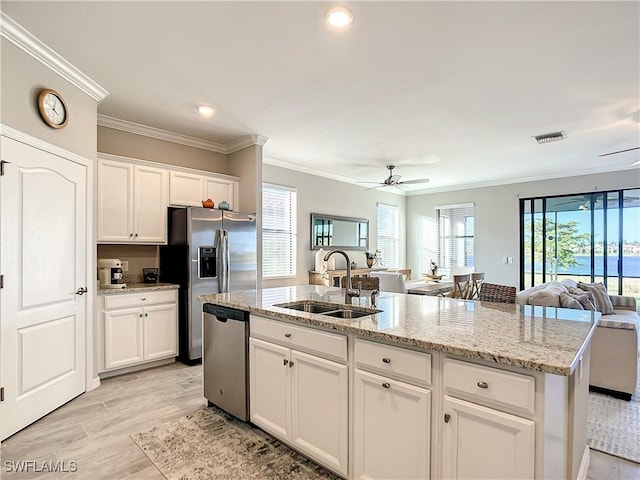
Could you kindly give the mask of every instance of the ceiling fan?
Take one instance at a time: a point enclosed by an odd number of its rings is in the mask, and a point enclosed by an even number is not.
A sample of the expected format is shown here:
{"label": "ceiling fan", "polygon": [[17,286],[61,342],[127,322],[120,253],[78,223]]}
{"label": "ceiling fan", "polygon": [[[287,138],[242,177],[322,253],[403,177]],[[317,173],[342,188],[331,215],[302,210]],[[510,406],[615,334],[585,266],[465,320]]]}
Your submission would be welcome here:
{"label": "ceiling fan", "polygon": [[380,188],[384,187],[406,185],[424,183],[429,182],[429,178],[410,180],[404,181],[400,181],[401,175],[394,175],[393,173],[394,165],[387,165],[386,167],[389,171],[389,176],[382,182],[375,182],[359,181],[359,183],[377,183],[377,186],[371,187],[369,189],[376,188]]}

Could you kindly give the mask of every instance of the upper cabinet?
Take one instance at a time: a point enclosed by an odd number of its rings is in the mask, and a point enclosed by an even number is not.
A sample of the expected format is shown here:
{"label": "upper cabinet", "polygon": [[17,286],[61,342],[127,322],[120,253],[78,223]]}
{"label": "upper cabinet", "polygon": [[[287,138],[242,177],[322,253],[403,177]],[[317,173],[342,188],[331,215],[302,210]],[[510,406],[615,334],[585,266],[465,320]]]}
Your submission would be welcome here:
{"label": "upper cabinet", "polygon": [[177,206],[202,206],[202,201],[210,198],[216,206],[223,200],[229,204],[230,209],[235,209],[235,206],[239,204],[239,184],[237,180],[222,176],[192,173],[183,171],[170,171],[170,197],[169,204]]}
{"label": "upper cabinet", "polygon": [[98,242],[109,243],[167,243],[167,216],[168,182],[166,170],[143,165],[138,165],[115,161],[98,159]]}
{"label": "upper cabinet", "polygon": [[211,198],[216,206],[225,199],[233,210],[239,203],[239,182],[237,177],[208,173],[203,171],[171,166],[106,154],[100,154],[98,160],[98,172],[97,193],[98,201],[97,222],[98,226],[97,241],[101,243],[126,243],[167,244],[167,206],[202,206],[202,200]]}

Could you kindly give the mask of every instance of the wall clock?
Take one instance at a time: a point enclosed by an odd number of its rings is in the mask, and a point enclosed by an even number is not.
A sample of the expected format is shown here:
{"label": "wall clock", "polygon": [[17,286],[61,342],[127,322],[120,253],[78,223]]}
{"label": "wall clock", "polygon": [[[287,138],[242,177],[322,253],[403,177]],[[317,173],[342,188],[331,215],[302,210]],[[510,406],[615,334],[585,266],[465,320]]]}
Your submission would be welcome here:
{"label": "wall clock", "polygon": [[60,94],[54,90],[50,89],[44,89],[39,93],[38,100],[38,108],[43,121],[52,128],[64,128],[68,122],[68,111],[64,100]]}

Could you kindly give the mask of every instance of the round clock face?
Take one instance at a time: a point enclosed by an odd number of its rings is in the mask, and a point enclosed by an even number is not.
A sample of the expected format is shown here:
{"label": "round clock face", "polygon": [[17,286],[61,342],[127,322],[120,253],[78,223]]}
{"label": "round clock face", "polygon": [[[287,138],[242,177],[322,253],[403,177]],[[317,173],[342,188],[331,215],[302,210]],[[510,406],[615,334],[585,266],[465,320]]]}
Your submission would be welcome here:
{"label": "round clock face", "polygon": [[65,104],[61,96],[56,92],[47,88],[41,92],[38,99],[38,104],[41,116],[48,125],[54,128],[62,128],[67,125],[68,116]]}

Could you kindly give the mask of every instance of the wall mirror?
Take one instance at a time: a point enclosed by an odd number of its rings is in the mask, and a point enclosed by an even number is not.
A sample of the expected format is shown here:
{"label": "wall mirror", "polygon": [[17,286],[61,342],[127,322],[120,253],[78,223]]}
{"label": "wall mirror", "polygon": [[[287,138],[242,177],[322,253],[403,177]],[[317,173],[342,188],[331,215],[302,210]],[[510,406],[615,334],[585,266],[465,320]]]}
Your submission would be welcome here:
{"label": "wall mirror", "polygon": [[322,248],[343,249],[365,251],[369,249],[369,221],[366,219],[311,213],[311,250],[316,250]]}

